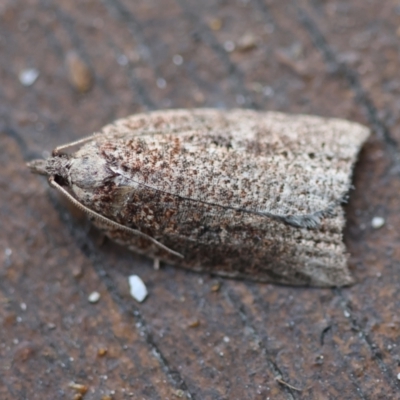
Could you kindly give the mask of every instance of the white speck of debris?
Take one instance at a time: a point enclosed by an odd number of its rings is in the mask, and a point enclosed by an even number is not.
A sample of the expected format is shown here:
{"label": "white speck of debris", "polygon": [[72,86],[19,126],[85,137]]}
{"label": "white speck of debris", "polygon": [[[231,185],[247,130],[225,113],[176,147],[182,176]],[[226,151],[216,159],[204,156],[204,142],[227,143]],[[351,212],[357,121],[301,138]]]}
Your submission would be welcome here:
{"label": "white speck of debris", "polygon": [[26,303],[21,303],[20,306],[21,310],[26,311],[27,307]]}
{"label": "white speck of debris", "polygon": [[26,69],[22,71],[21,72],[19,75],[19,79],[22,85],[27,87],[32,85],[37,79],[39,75],[39,71],[37,69],[31,68],[30,69]]}
{"label": "white speck of debris", "polygon": [[230,338],[228,336],[224,336],[223,340],[225,343],[229,343],[230,342]]}
{"label": "white speck of debris", "polygon": [[160,259],[156,258],[154,258],[153,262],[153,266],[154,270],[159,270],[160,268]]}
{"label": "white speck of debris", "polygon": [[147,289],[145,285],[139,276],[135,275],[131,275],[128,279],[129,279],[130,293],[133,298],[137,301],[139,302],[143,302],[145,298],[146,298],[148,294]]}
{"label": "white speck of debris", "polygon": [[250,50],[257,46],[257,39],[252,33],[248,32],[241,37],[237,43],[238,49],[242,51],[245,51]]}
{"label": "white speck of debris", "polygon": [[348,318],[350,317],[350,313],[346,310],[344,310],[344,315],[347,319]]}
{"label": "white speck of debris", "polygon": [[183,57],[181,55],[177,54],[173,56],[173,63],[178,66],[182,65],[183,63]]}
{"label": "white speck of debris", "polygon": [[6,248],[4,252],[6,257],[8,258],[9,257],[12,255],[12,249],[8,248]]}
{"label": "white speck of debris", "polygon": [[371,222],[371,225],[374,229],[378,229],[382,227],[385,223],[385,219],[381,217],[374,217]]}
{"label": "white speck of debris", "polygon": [[97,303],[99,301],[100,297],[100,293],[95,291],[96,292],[92,292],[88,297],[88,301],[91,303]]}
{"label": "white speck of debris", "polygon": [[233,41],[227,40],[229,41],[225,41],[223,46],[226,52],[233,52],[235,49],[235,45]]}
{"label": "white speck of debris", "polygon": [[158,78],[156,82],[158,88],[163,89],[166,87],[167,83],[165,79],[163,78]]}
{"label": "white speck of debris", "polygon": [[397,379],[400,380],[400,373],[397,374]]}
{"label": "white speck of debris", "polygon": [[123,54],[122,54],[117,57],[117,63],[122,66],[124,66],[128,64],[128,60],[129,61],[127,56]]}

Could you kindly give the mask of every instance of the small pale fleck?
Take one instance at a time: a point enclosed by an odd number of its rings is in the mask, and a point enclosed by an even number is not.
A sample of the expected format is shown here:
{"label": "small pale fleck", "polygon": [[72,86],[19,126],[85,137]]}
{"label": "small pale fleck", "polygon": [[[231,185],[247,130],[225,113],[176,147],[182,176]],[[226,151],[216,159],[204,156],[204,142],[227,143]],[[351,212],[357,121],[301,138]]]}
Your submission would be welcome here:
{"label": "small pale fleck", "polygon": [[97,303],[99,301],[100,297],[100,293],[96,291],[92,292],[88,297],[88,301],[91,303]]}
{"label": "small pale fleck", "polygon": [[235,45],[233,41],[227,40],[229,41],[224,42],[224,45],[223,45],[226,52],[233,52],[235,49]]}
{"label": "small pale fleck", "polygon": [[375,216],[371,221],[371,225],[374,229],[378,229],[382,227],[385,223],[385,219],[381,217]]}
{"label": "small pale fleck", "polygon": [[200,321],[198,319],[194,319],[196,320],[193,320],[188,323],[188,327],[191,328],[196,328],[200,326]]}
{"label": "small pale fleck", "polygon": [[160,268],[160,259],[156,258],[154,258],[153,263],[153,269],[155,270],[159,270]]}
{"label": "small pale fleck", "polygon": [[167,84],[165,79],[161,78],[158,78],[156,82],[158,88],[163,89],[165,88]]}
{"label": "small pale fleck", "polygon": [[22,85],[27,87],[32,85],[37,79],[39,76],[39,72],[38,70],[33,68],[29,68],[22,71],[19,75],[19,79]]}
{"label": "small pale fleck", "polygon": [[90,90],[93,84],[93,76],[91,70],[88,65],[78,53],[74,51],[68,51],[66,58],[66,64],[68,76],[70,82],[73,87],[80,93],[84,93]]}
{"label": "small pale fleck", "polygon": [[254,49],[257,45],[257,38],[251,33],[245,33],[239,40],[237,44],[238,50],[243,52]]}
{"label": "small pale fleck", "polygon": [[73,382],[72,381],[69,385],[69,387],[73,389],[82,394],[85,394],[87,392],[88,388],[86,385],[80,384]]}
{"label": "small pale fleck", "polygon": [[27,309],[27,307],[26,303],[21,303],[20,306],[21,310],[26,311]]}
{"label": "small pale fleck", "polygon": [[222,20],[218,18],[212,18],[214,19],[210,20],[208,24],[211,30],[212,29],[214,31],[219,31],[222,27]]}
{"label": "small pale fleck", "polygon": [[6,248],[4,254],[5,252],[5,255],[7,258],[11,256],[12,254],[12,249],[8,248]]}
{"label": "small pale fleck", "polygon": [[183,57],[181,55],[177,54],[173,56],[173,63],[178,66],[182,65],[183,63]]}
{"label": "small pale fleck", "polygon": [[322,365],[324,361],[324,357],[323,355],[319,355],[317,356],[316,356],[315,360],[315,364],[318,365]]}
{"label": "small pale fleck", "polygon": [[397,379],[400,380],[400,373],[397,374]]}
{"label": "small pale fleck", "polygon": [[106,355],[107,353],[107,348],[99,348],[97,353],[99,357],[102,357]]}
{"label": "small pale fleck", "polygon": [[130,291],[131,296],[137,301],[139,302],[143,302],[147,296],[148,294],[147,289],[145,285],[139,276],[135,275],[131,275],[128,279],[129,279]]}
{"label": "small pale fleck", "polygon": [[230,342],[230,338],[228,336],[224,336],[223,340],[225,343],[229,343]]}
{"label": "small pale fleck", "polygon": [[81,266],[74,266],[74,268],[72,270],[72,274],[74,278],[79,278],[83,276],[83,270]]}
{"label": "small pale fleck", "polygon": [[179,398],[183,398],[184,396],[184,391],[180,389],[179,389],[174,392],[175,396]]}
{"label": "small pale fleck", "polygon": [[347,319],[348,318],[350,317],[350,313],[346,310],[344,310],[344,315]]}

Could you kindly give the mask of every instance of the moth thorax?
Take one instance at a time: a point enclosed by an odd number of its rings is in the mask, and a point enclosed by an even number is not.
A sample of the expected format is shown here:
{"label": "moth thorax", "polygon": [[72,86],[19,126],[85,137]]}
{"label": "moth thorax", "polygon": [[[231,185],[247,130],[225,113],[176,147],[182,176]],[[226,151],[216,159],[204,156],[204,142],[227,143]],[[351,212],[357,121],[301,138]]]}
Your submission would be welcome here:
{"label": "moth thorax", "polygon": [[86,189],[93,190],[94,188],[103,186],[105,182],[112,178],[113,174],[111,170],[107,166],[106,160],[98,153],[89,151],[85,154],[84,152],[75,154],[63,167],[67,169],[68,179],[70,186]]}

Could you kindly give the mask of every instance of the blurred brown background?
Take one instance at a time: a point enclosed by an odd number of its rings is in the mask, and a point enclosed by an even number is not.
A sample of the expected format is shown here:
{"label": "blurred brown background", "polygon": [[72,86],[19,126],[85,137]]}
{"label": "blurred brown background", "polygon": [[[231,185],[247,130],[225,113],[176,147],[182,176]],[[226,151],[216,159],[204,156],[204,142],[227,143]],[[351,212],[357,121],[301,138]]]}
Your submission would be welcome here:
{"label": "blurred brown background", "polygon": [[[289,1],[255,0],[59,0],[1,0],[0,11],[0,399],[400,399],[400,302],[399,195],[400,83],[400,3],[393,0],[305,0]],[[115,118],[146,110],[174,107],[245,107],[348,118],[370,126],[374,133],[363,150],[355,174],[355,189],[346,208],[348,223],[344,237],[351,255],[350,265],[358,283],[349,289],[329,290],[285,287],[219,279],[168,267],[153,271],[152,262],[106,241],[41,179],[29,173],[24,162],[47,155],[54,147],[92,133]],[[129,296],[127,278],[132,272],[141,276],[151,295],[140,305]],[[379,230],[370,226],[373,217],[383,217],[387,223]],[[87,298],[95,290],[102,295],[95,305]],[[84,385],[87,389],[72,386],[71,382]]]}

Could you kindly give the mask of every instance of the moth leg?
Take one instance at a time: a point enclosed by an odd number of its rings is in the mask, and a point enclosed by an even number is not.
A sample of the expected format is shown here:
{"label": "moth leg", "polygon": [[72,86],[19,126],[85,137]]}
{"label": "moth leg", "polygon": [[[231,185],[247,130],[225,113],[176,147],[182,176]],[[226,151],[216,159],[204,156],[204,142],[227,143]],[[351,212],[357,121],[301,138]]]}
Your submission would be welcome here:
{"label": "moth leg", "polygon": [[59,155],[60,151],[65,149],[71,147],[85,143],[94,139],[95,136],[93,135],[87,137],[70,143],[56,147],[52,152],[52,155],[53,157]]}
{"label": "moth leg", "polygon": [[61,193],[66,197],[79,209],[89,215],[104,223],[109,225],[115,228],[123,230],[135,235],[146,239],[150,241],[160,248],[166,251],[171,254],[180,258],[184,258],[183,255],[170,249],[150,236],[147,235],[138,230],[133,229],[120,224],[112,220],[105,217],[90,209],[82,204],[77,200],[66,190],[56,182],[53,176],[49,176],[49,184]]}

